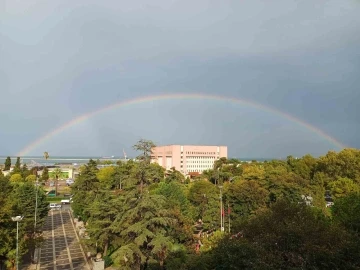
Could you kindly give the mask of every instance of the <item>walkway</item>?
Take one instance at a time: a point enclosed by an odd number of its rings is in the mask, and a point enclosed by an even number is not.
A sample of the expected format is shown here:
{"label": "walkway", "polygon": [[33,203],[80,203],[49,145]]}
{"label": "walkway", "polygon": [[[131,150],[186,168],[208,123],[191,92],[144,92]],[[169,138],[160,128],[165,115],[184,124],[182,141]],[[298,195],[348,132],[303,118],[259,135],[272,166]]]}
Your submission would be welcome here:
{"label": "walkway", "polygon": [[79,243],[79,240],[72,222],[69,210],[51,210],[47,218],[43,230],[44,242],[41,248],[38,269],[43,270],[89,270],[85,255]]}

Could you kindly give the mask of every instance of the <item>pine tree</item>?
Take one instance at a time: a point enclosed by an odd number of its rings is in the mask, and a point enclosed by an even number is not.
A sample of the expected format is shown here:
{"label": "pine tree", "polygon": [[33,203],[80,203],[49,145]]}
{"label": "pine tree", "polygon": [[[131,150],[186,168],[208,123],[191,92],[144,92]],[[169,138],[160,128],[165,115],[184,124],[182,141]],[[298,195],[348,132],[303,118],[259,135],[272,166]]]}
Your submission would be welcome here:
{"label": "pine tree", "polygon": [[30,175],[30,171],[28,169],[26,164],[25,163],[22,167],[21,173],[23,178],[25,179],[26,177]]}
{"label": "pine tree", "polygon": [[5,170],[10,170],[11,166],[11,158],[8,156],[6,159],[4,164],[5,164],[4,170],[7,171]]}
{"label": "pine tree", "polygon": [[49,172],[47,167],[44,167],[41,177],[42,182],[43,181],[47,181],[49,178]]}
{"label": "pine tree", "polygon": [[12,173],[15,174],[21,173],[21,166],[20,157],[17,157],[16,163],[15,164],[14,169]]}

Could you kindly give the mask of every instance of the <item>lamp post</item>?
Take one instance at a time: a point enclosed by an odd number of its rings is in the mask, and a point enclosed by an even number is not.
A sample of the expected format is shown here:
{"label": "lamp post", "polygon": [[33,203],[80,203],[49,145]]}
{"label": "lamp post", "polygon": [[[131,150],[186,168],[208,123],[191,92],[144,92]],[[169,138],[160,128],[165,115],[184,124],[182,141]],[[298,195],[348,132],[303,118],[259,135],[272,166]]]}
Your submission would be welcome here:
{"label": "lamp post", "polygon": [[17,222],[17,230],[16,247],[16,270],[19,270],[18,264],[19,262],[19,253],[18,255],[19,251],[18,243],[19,227],[19,222],[22,221],[23,217],[24,216],[15,216],[17,217],[12,217],[12,220],[15,222]]}
{"label": "lamp post", "polygon": [[34,236],[35,238],[36,230],[37,220],[37,216],[38,200],[38,187],[39,183],[38,180],[37,169],[35,170],[36,176],[36,194],[35,209],[34,224]]}
{"label": "lamp post", "polygon": [[220,192],[220,209],[221,221],[220,219],[221,223],[221,232],[225,231],[224,230],[224,225],[223,227],[224,222],[223,217],[223,210],[222,195],[222,190],[223,186],[221,186],[223,185],[219,186]]}

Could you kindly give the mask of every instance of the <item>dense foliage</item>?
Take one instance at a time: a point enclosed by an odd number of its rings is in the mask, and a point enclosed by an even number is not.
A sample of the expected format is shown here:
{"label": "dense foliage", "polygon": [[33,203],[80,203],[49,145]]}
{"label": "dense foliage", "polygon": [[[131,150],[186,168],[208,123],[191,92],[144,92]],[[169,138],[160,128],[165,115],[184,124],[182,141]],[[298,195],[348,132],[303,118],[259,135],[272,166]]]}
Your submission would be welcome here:
{"label": "dense foliage", "polygon": [[[0,188],[1,192],[0,201],[0,264],[6,264],[10,269],[14,269],[16,261],[16,222],[12,221],[12,217],[23,216],[23,218],[19,224],[19,251],[20,257],[26,253],[33,254],[35,246],[39,244],[42,240],[39,233],[48,211],[48,205],[45,193],[43,189],[35,186],[34,179],[37,178],[33,175],[29,175],[27,168],[21,168],[18,166],[17,170],[10,177],[5,177],[0,172]],[[38,198],[37,219],[37,223],[35,228],[35,215],[36,193]]]}
{"label": "dense foliage", "polygon": [[[356,269],[360,268],[359,239],[360,203],[360,150],[346,149],[338,153],[332,152],[318,159],[308,155],[298,159],[290,156],[285,161],[277,160],[262,162],[242,162],[238,160],[222,158],[215,163],[213,169],[206,171],[196,179],[187,179],[174,169],[167,171],[150,161],[152,141],[141,140],[134,148],[141,153],[137,161],[119,162],[115,165],[97,169],[97,162],[92,160],[81,169],[80,175],[72,187],[74,214],[86,222],[90,237],[86,244],[96,252],[103,253],[107,264],[119,269],[323,269]],[[220,213],[219,186],[222,186],[224,210],[225,232],[220,232]],[[326,200],[335,200],[333,208],[326,208]]]}

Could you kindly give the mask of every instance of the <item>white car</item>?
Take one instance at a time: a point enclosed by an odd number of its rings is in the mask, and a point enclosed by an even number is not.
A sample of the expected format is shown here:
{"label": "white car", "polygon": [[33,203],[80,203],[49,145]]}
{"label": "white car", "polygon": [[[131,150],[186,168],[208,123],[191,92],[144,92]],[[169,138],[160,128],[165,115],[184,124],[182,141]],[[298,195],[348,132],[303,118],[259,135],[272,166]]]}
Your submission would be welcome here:
{"label": "white car", "polygon": [[50,209],[59,209],[63,206],[60,204],[54,203],[50,203]]}
{"label": "white car", "polygon": [[61,204],[70,204],[72,202],[72,198],[68,198],[70,199],[65,199],[61,200]]}

